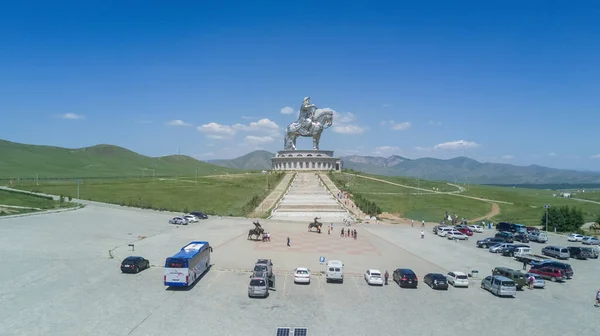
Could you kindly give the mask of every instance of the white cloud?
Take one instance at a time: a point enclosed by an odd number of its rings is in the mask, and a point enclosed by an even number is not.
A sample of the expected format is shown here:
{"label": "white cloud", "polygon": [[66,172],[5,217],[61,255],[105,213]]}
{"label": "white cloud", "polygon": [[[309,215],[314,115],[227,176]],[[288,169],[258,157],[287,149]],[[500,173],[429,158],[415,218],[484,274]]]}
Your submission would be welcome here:
{"label": "white cloud", "polygon": [[340,113],[333,110],[333,131],[337,133],[344,134],[361,134],[365,132],[365,128],[351,123],[357,120],[356,119],[355,115],[349,112],[345,113]]}
{"label": "white cloud", "polygon": [[74,113],[66,113],[60,116],[62,119],[75,120],[85,119],[85,116],[76,114]]}
{"label": "white cloud", "polygon": [[600,159],[600,154],[596,154],[598,155],[593,155],[589,157],[592,159]]}
{"label": "white cloud", "polygon": [[475,148],[480,146],[480,145],[474,142],[467,141],[463,140],[456,140],[458,141],[454,141],[442,143],[438,144],[433,147],[434,150],[459,150]]}
{"label": "white cloud", "polygon": [[286,106],[284,107],[280,110],[281,115],[282,114],[293,114],[295,112],[293,108],[289,106]]}
{"label": "white cloud", "polygon": [[556,157],[558,155],[556,153],[552,152],[553,153],[549,153],[548,156],[552,157]]}
{"label": "white cloud", "polygon": [[344,134],[361,134],[365,132],[364,128],[356,125],[334,125],[333,127],[333,131],[337,133]]}
{"label": "white cloud", "polygon": [[514,156],[512,155],[503,155],[499,158],[502,160],[510,160],[514,159]]}
{"label": "white cloud", "polygon": [[383,126],[389,126],[391,130],[399,130],[401,131],[409,129],[412,125],[410,122],[402,122],[398,123],[393,120],[388,120],[390,121],[384,121],[380,122],[380,125]]}
{"label": "white cloud", "polygon": [[187,123],[182,120],[172,120],[168,122],[167,125],[172,126],[191,126],[191,124],[189,123]]}
{"label": "white cloud", "polygon": [[237,131],[237,130],[251,132],[273,132],[278,133],[280,129],[278,125],[274,122],[266,118],[264,118],[256,122],[252,122],[248,125],[238,124],[233,125],[232,128]]}
{"label": "white cloud", "polygon": [[235,135],[235,130],[231,126],[219,124],[214,122],[210,122],[212,123],[205,124],[197,127],[197,130],[203,133],[207,134],[208,137],[214,139],[221,139]]}
{"label": "white cloud", "polygon": [[276,123],[266,118],[248,124],[244,124],[224,125],[213,122],[199,126],[197,130],[205,134],[208,138],[218,140],[234,137],[238,132],[261,133],[267,136],[278,136],[280,132],[280,128]]}
{"label": "white cloud", "polygon": [[269,136],[262,136],[264,137],[256,136],[246,136],[244,139],[246,143],[255,145],[269,143],[274,141],[275,140],[273,137]]}

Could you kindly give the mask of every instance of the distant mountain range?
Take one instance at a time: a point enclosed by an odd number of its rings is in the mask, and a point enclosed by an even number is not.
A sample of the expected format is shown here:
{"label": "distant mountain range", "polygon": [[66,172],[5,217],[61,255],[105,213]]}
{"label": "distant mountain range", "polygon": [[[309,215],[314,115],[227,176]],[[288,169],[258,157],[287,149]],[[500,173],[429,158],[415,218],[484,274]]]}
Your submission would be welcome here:
{"label": "distant mountain range", "polygon": [[[482,163],[466,157],[459,157],[446,160],[431,158],[408,159],[400,156],[380,157],[352,155],[342,157],[344,168],[355,170],[370,174],[394,176],[403,176],[436,180],[456,181],[461,183],[492,184],[559,184],[563,183],[572,184],[600,183],[600,173],[550,168],[537,165],[520,166],[498,163]],[[275,154],[265,151],[256,151],[231,160],[213,160],[207,162],[225,167],[240,169],[270,169],[271,165],[270,160]]]}

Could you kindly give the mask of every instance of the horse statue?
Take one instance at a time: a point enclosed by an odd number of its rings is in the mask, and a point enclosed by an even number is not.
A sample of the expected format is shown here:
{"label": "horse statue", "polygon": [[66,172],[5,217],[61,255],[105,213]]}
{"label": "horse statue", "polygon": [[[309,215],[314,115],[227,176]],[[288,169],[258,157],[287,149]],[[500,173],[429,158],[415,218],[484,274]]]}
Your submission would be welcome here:
{"label": "horse statue", "polygon": [[313,222],[310,222],[308,226],[308,231],[311,231],[312,228],[317,228],[317,232],[320,233],[321,231],[322,223],[317,220],[320,219],[316,217]]}
{"label": "horse statue", "polygon": [[262,236],[264,234],[264,230],[261,225],[258,221],[254,221],[253,223],[255,226],[255,228],[249,230],[247,240],[250,240],[252,236],[256,236],[257,237],[253,240],[259,240]]}
{"label": "horse statue", "polygon": [[313,150],[319,150],[319,144],[321,135],[324,129],[331,127],[333,123],[333,118],[334,110],[327,108],[319,109],[314,105],[310,103],[310,97],[306,97],[303,103],[300,111],[298,120],[289,124],[286,129],[284,143],[284,150],[296,150],[296,141],[298,137],[313,137]]}
{"label": "horse statue", "polygon": [[594,223],[590,225],[590,230],[593,230],[595,232],[600,231],[600,223]]}

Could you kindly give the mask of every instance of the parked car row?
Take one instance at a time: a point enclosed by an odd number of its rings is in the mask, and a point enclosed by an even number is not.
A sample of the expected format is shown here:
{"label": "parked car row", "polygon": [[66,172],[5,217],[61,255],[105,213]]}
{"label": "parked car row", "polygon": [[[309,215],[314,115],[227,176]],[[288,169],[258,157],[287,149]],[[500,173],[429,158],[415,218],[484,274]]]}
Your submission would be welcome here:
{"label": "parked car row", "polygon": [[250,277],[250,282],[248,286],[248,297],[260,297],[265,298],[269,296],[269,291],[271,288],[275,288],[275,277],[273,273],[273,262],[269,259],[258,259],[254,266],[252,275]]}
{"label": "parked car row", "polygon": [[581,234],[575,234],[573,233],[568,236],[568,241],[573,242],[581,242],[582,244],[589,245],[600,245],[600,241],[597,237],[589,236],[585,236]]}
{"label": "parked car row", "polygon": [[468,240],[469,236],[473,236],[474,232],[483,232],[482,228],[476,225],[466,226],[467,225],[450,226],[442,225],[438,225],[433,228],[433,233],[440,237],[445,237],[450,240]]}
{"label": "parked car row", "polygon": [[187,225],[191,223],[199,222],[200,219],[208,219],[208,217],[206,214],[199,212],[192,212],[189,214],[173,217],[173,218],[169,220],[169,224],[182,225]]}

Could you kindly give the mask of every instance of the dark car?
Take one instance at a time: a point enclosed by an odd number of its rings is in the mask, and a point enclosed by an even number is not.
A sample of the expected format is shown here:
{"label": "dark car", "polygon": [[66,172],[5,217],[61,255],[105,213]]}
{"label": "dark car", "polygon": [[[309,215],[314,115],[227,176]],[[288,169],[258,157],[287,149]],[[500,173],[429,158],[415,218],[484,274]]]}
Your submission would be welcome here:
{"label": "dark car", "polygon": [[571,258],[575,258],[577,259],[584,260],[589,258],[593,258],[593,255],[590,250],[585,249],[581,247],[574,246],[570,246],[566,248],[568,248],[569,252]]}
{"label": "dark car", "polygon": [[448,290],[448,283],[446,278],[443,274],[437,273],[427,273],[423,278],[423,282],[427,285],[431,287],[433,289],[439,289]]}
{"label": "dark car", "polygon": [[196,216],[197,218],[202,219],[208,219],[208,216],[205,214],[201,212],[190,212],[190,215]]}
{"label": "dark car", "polygon": [[476,244],[478,248],[487,248],[496,244],[502,243],[506,243],[504,239],[493,238],[489,237],[482,240],[478,240]]}
{"label": "dark car", "polygon": [[560,262],[551,260],[550,260],[532,264],[532,269],[534,269],[544,267],[548,267],[560,269],[567,279],[571,279],[574,274],[574,272],[570,264]]}
{"label": "dark car", "polygon": [[129,256],[122,261],[121,266],[121,271],[124,273],[137,273],[141,271],[150,267],[149,261],[143,257],[137,256]]}
{"label": "dark car", "polygon": [[417,288],[418,284],[418,279],[415,273],[410,269],[396,269],[393,273],[393,280],[401,287],[408,287]]}
{"label": "dark car", "polygon": [[530,226],[527,226],[526,229],[527,233],[536,232],[540,232],[540,230],[538,228]]}
{"label": "dark car", "polygon": [[507,222],[499,222],[495,227],[497,231],[506,232],[511,232],[512,228],[512,224]]}
{"label": "dark car", "polygon": [[514,237],[512,233],[504,231],[500,232],[498,232],[495,236],[495,238],[502,239],[507,243],[511,243],[514,242]]}
{"label": "dark car", "polygon": [[529,245],[521,244],[513,244],[503,249],[501,252],[503,256],[508,256],[513,257],[515,249],[519,247],[525,247],[529,248],[530,247]]}
{"label": "dark car", "polygon": [[525,233],[518,233],[514,235],[514,240],[517,241],[524,243],[528,243],[529,242],[529,238],[527,234]]}

